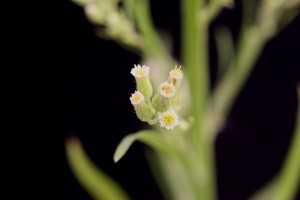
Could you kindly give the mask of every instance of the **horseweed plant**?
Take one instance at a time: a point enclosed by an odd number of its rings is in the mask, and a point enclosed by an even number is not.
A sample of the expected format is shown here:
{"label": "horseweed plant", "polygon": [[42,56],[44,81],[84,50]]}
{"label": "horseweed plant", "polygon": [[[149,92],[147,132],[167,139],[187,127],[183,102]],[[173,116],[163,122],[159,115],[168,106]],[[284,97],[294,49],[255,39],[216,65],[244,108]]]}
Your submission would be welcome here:
{"label": "horseweed plant", "polygon": [[[182,49],[180,62],[174,59],[154,28],[149,11],[149,4],[147,0],[72,0],[77,4],[83,7],[87,17],[93,24],[101,26],[96,33],[102,38],[114,40],[129,50],[141,55],[143,65],[134,65],[131,72],[136,82],[136,89],[129,98],[137,116],[142,122],[146,122],[151,126],[147,129],[126,136],[118,146],[114,155],[114,161],[118,162],[122,158],[134,141],[139,141],[147,145],[155,151],[149,155],[150,165],[166,199],[179,200],[217,200],[215,172],[214,147],[215,139],[229,111],[247,79],[266,43],[298,15],[299,11],[300,0],[265,0],[259,1],[243,0],[243,18],[241,28],[237,42],[233,43],[229,29],[225,28],[220,29],[215,33],[216,39],[220,76],[217,84],[213,91],[209,91],[208,58],[208,27],[223,8],[228,9],[234,6],[234,0],[181,0]],[[117,200],[130,199],[124,190],[115,182],[107,176],[90,161],[81,146],[77,139],[69,139],[66,144],[66,151],[71,168],[80,183],[94,199]],[[249,199],[254,200],[292,200],[296,193],[300,178],[300,109],[298,105],[298,112],[294,136],[284,163],[278,175]],[[300,86],[298,92],[300,99]]]}

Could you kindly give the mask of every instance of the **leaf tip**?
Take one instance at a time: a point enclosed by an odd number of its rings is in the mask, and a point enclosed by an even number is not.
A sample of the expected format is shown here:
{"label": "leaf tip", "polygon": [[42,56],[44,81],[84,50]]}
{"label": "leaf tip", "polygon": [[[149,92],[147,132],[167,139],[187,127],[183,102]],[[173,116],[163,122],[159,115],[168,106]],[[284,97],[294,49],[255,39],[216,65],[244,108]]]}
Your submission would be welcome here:
{"label": "leaf tip", "polygon": [[116,163],[120,160],[114,156],[113,159],[114,163]]}
{"label": "leaf tip", "polygon": [[78,146],[80,144],[79,139],[75,136],[70,136],[70,137],[66,139],[66,145],[69,146]]}
{"label": "leaf tip", "polygon": [[81,144],[79,139],[75,136],[70,136],[70,137],[66,139],[65,143],[65,147],[67,152],[76,151],[81,148]]}
{"label": "leaf tip", "polygon": [[121,154],[117,151],[116,151],[113,157],[114,164],[115,163],[117,163],[123,156],[124,155],[119,155]]}

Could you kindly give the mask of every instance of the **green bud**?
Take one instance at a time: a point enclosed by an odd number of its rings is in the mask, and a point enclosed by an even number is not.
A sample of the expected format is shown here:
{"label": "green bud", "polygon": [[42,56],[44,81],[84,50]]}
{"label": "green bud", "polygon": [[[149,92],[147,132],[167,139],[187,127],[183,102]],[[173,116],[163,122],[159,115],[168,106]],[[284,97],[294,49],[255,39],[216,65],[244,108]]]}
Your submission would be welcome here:
{"label": "green bud", "polygon": [[131,95],[130,100],[131,102],[134,107],[136,114],[139,119],[144,122],[148,122],[152,120],[151,119],[154,113],[154,111],[151,106],[146,103],[143,95],[140,91],[136,91]]}
{"label": "green bud", "polygon": [[176,65],[174,69],[170,71],[168,81],[170,83],[175,86],[174,87],[176,92],[174,99],[175,109],[178,110],[179,110],[180,106],[180,87],[183,76],[183,73],[181,69],[181,66],[178,68]]}
{"label": "green bud", "polygon": [[131,69],[131,73],[135,78],[137,86],[137,90],[141,92],[145,97],[148,101],[151,97],[153,92],[152,85],[149,78],[150,67],[149,67],[145,65],[141,66],[139,65],[135,65],[134,68]]}
{"label": "green bud", "polygon": [[164,112],[174,107],[174,98],[176,93],[175,88],[173,85],[167,82],[163,82],[159,87],[159,93],[154,96],[152,100],[152,105],[154,109],[158,112]]}

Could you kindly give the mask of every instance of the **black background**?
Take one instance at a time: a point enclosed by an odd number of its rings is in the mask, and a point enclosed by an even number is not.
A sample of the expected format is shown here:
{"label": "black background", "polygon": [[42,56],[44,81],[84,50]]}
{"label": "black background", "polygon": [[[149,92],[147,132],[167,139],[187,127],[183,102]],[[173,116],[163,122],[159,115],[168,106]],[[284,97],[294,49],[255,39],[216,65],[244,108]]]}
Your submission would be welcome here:
{"label": "black background", "polygon": [[[47,71],[28,68],[26,76],[25,104],[26,118],[30,121],[24,127],[30,132],[36,133],[26,147],[30,147],[25,156],[33,154],[19,164],[23,166],[18,183],[22,188],[21,199],[46,199],[87,200],[91,199],[74,178],[68,166],[65,156],[64,143],[67,138],[74,135],[79,138],[91,159],[103,170],[122,185],[134,200],[158,200],[163,198],[152,176],[144,155],[145,146],[135,143],[126,156],[117,164],[113,163],[112,156],[116,146],[124,136],[141,128],[142,124],[136,117],[128,99],[135,88],[135,83],[129,72],[133,64],[139,63],[139,57],[125,50],[114,42],[103,40],[95,36],[95,27],[87,21],[81,8],[68,1],[55,2],[55,7],[63,11],[56,21],[50,19],[44,30],[36,34],[42,36],[41,40],[45,57],[40,67]],[[229,116],[225,128],[216,140],[216,147],[219,199],[224,200],[243,200],[265,183],[279,171],[293,131],[297,104],[295,84],[299,82],[300,52],[299,38],[300,32],[300,21],[299,17],[284,30],[268,43],[244,89],[239,96]],[[179,1],[151,1],[155,25],[170,32],[174,41],[174,57],[179,58]],[[241,18],[241,6],[239,2],[234,10],[225,10],[210,28],[211,34],[220,23],[228,25],[236,38]],[[214,42],[211,36],[210,40],[211,58],[210,56],[212,88],[216,78],[216,60]],[[50,38],[59,38],[53,44]],[[53,9],[50,16],[55,15],[55,9]],[[41,51],[38,47],[35,51]],[[22,157],[22,153],[17,157]]]}

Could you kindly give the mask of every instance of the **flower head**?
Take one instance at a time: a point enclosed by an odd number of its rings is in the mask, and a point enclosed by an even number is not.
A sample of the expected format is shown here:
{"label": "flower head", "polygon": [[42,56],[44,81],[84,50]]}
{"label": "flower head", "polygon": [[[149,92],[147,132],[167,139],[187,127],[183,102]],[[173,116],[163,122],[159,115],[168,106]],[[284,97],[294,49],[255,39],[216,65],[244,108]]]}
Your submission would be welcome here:
{"label": "flower head", "polygon": [[181,69],[181,66],[177,67],[176,65],[174,69],[170,71],[170,79],[182,80],[183,77],[183,73]]}
{"label": "flower head", "polygon": [[143,94],[139,91],[136,91],[131,95],[130,100],[132,104],[132,105],[136,106],[134,105],[139,105],[143,103],[144,102],[144,98]]}
{"label": "flower head", "polygon": [[166,128],[168,130],[173,129],[180,123],[178,119],[178,115],[176,113],[173,109],[171,109],[167,111],[160,114],[159,117],[159,122],[161,126],[162,127]]}
{"label": "flower head", "polygon": [[175,87],[171,84],[167,82],[163,82],[165,83],[160,84],[159,89],[160,94],[164,97],[167,98],[171,98],[175,96]]}
{"label": "flower head", "polygon": [[134,65],[134,68],[131,69],[131,74],[135,77],[137,89],[139,91],[143,94],[146,100],[149,100],[151,97],[153,92],[152,85],[149,78],[150,67],[149,67],[145,65],[142,66],[138,64],[139,65]]}
{"label": "flower head", "polygon": [[150,71],[150,67],[145,65],[142,66],[138,64],[139,65],[134,65],[134,68],[131,69],[131,74],[136,78],[141,78],[145,76],[148,76]]}

